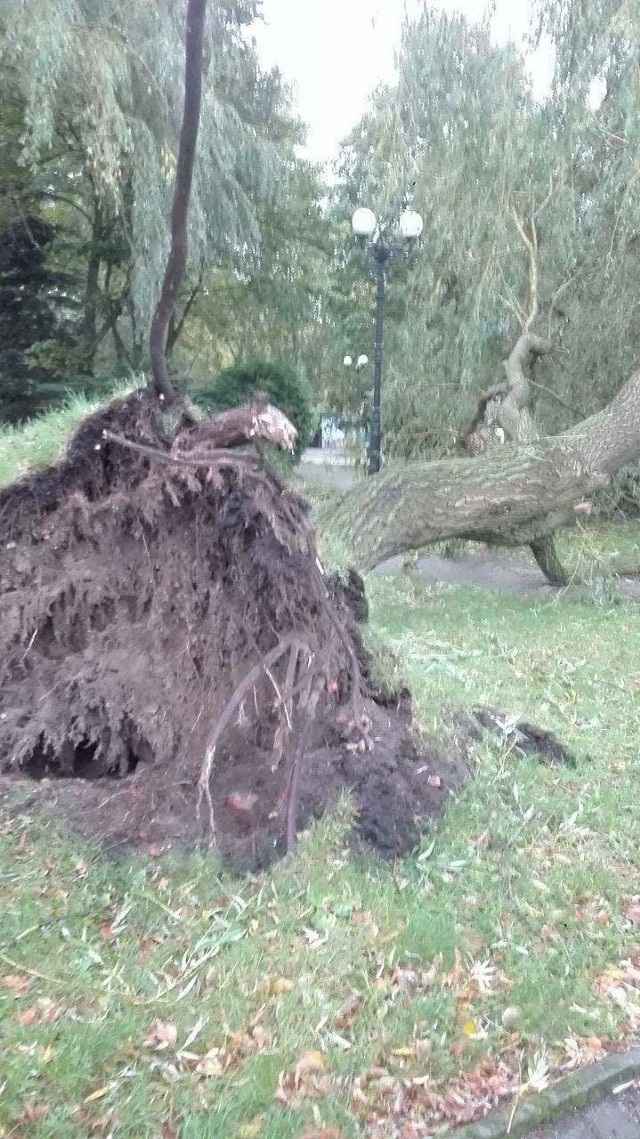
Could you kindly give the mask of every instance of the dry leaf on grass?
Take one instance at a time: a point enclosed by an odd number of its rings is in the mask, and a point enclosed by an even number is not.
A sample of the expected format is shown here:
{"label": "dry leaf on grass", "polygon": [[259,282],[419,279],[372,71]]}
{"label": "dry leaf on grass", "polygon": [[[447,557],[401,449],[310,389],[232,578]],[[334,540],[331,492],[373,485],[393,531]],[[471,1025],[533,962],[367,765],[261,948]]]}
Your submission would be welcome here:
{"label": "dry leaf on grass", "polygon": [[47,1106],[41,1103],[37,1103],[23,1102],[19,1116],[14,1116],[16,1124],[33,1124],[42,1120],[49,1110]]}
{"label": "dry leaf on grass", "polygon": [[370,910],[359,908],[361,909],[354,909],[351,914],[351,922],[356,925],[363,927],[367,936],[374,941],[379,936],[379,928]]}
{"label": "dry leaf on grass", "polygon": [[162,1051],[176,1044],[177,1040],[177,1029],[175,1025],[158,1019],[149,1026],[143,1038],[143,1043],[148,1047],[153,1048],[158,1051]]}
{"label": "dry leaf on grass", "polygon": [[350,1025],[359,1012],[361,1007],[363,998],[361,994],[354,990],[352,994],[344,1001],[337,1013],[333,1019],[333,1025],[337,1028],[343,1030]]}
{"label": "dry leaf on grass", "polygon": [[272,1033],[265,1029],[258,1023],[254,1023],[246,1031],[229,1034],[226,1041],[226,1050],[232,1058],[241,1058],[256,1052],[262,1052],[272,1047],[274,1043],[274,1038]]}
{"label": "dry leaf on grass", "polygon": [[212,1048],[202,1056],[195,1069],[197,1074],[210,1078],[214,1078],[223,1074],[227,1066],[227,1058],[224,1050],[217,1048]]}
{"label": "dry leaf on grass", "polygon": [[24,1027],[28,1027],[36,1021],[37,1017],[37,1011],[33,1006],[16,1013],[14,1019]]}
{"label": "dry leaf on grass", "polygon": [[33,986],[33,980],[21,974],[8,974],[0,978],[0,983],[4,988],[8,989],[16,995],[19,996],[27,992]]}
{"label": "dry leaf on grass", "polygon": [[292,1070],[280,1073],[274,1098],[278,1105],[296,1109],[305,1098],[323,1095],[327,1093],[332,1083],[332,1077],[324,1072],[325,1066],[323,1054],[316,1050],[309,1050],[297,1062]]}
{"label": "dry leaf on grass", "polygon": [[258,981],[252,993],[257,996],[276,997],[293,990],[294,984],[290,979],[281,977],[266,977]]}
{"label": "dry leaf on grass", "polygon": [[636,895],[627,902],[623,908],[622,912],[625,919],[635,925],[640,926],[640,895]]}

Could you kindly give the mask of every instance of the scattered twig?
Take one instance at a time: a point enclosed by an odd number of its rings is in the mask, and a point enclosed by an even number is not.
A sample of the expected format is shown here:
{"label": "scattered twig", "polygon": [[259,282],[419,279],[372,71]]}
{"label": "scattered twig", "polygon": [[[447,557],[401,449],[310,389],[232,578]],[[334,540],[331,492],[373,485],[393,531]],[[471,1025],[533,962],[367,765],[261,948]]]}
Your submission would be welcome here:
{"label": "scattered twig", "polygon": [[207,803],[211,836],[215,838],[215,824],[210,785],[210,781],[215,757],[216,747],[223,732],[230,722],[237,709],[259,679],[264,670],[264,666],[271,667],[294,645],[305,647],[303,642],[294,635],[284,638],[257,664],[250,669],[236,687],[217,720],[207,739],[205,755],[198,784],[198,798],[197,811],[200,818],[203,799]]}
{"label": "scattered twig", "polygon": [[297,796],[302,760],[307,747],[310,732],[319,698],[325,685],[325,679],[322,674],[316,673],[312,680],[308,696],[304,694],[301,698],[303,722],[298,733],[293,750],[291,762],[291,774],[287,806],[286,847],[287,853],[291,852],[295,844],[296,830]]}
{"label": "scattered twig", "polygon": [[209,467],[221,462],[227,462],[231,465],[238,464],[250,465],[254,460],[252,454],[228,449],[215,449],[211,451],[193,456],[188,456],[182,452],[176,453],[164,452],[154,447],[129,440],[108,430],[104,430],[102,434],[106,441],[113,442],[150,458],[178,466],[194,468]]}

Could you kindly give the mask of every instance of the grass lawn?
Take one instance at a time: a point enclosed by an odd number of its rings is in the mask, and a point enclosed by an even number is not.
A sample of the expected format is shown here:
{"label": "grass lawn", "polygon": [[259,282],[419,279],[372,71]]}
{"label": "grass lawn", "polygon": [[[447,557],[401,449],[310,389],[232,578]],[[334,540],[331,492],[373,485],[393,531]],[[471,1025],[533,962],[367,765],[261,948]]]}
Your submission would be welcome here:
{"label": "grass lawn", "polygon": [[[35,468],[57,460],[63,449],[70,434],[84,417],[98,409],[105,401],[105,396],[91,400],[82,394],[73,397],[63,406],[34,418],[24,424],[0,426],[0,486]],[[111,394],[113,397],[122,396],[131,390],[131,383],[115,386]]]}
{"label": "grass lawn", "polygon": [[[338,1139],[399,1134],[398,1114],[419,1125],[402,1136],[442,1133],[501,1091],[526,1095],[562,1069],[582,1064],[640,1030],[640,608],[613,603],[607,594],[520,596],[425,583],[409,573],[369,576],[372,639],[390,646],[414,692],[417,717],[429,733],[444,736],[450,711],[481,701],[556,730],[579,759],[575,769],[555,767],[478,744],[471,779],[414,855],[391,867],[373,860],[354,862],[344,853],[349,805],[303,837],[296,854],[254,880],[222,874],[212,854],[175,853],[159,859],[108,855],[61,831],[57,820],[7,812],[0,816],[0,1136],[154,1139]],[[592,541],[627,549],[634,536],[600,532]]]}

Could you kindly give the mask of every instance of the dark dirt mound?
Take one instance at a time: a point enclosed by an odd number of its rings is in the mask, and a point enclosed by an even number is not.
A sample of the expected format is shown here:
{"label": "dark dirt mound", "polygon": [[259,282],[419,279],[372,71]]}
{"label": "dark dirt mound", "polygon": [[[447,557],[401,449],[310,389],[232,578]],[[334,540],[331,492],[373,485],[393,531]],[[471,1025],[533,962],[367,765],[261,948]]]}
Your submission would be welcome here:
{"label": "dark dirt mound", "polygon": [[[366,617],[366,597],[357,573],[343,583],[320,572],[304,501],[280,482],[258,454],[217,449],[215,424],[169,426],[156,401],[138,394],[115,402],[83,422],[61,462],[0,491],[0,747],[5,782],[35,778],[36,798],[54,802],[79,828],[112,842],[157,843],[211,839],[242,862],[261,864],[344,786],[354,790],[361,835],[387,855],[409,849],[419,834],[420,822],[464,776],[463,758],[422,754],[410,730],[409,694],[384,692],[375,682],[354,621]],[[136,442],[136,450],[113,440],[113,435]]]}
{"label": "dark dirt mound", "polygon": [[[300,777],[297,806],[298,829],[323,815],[345,789],[352,792],[356,813],[354,837],[386,858],[406,853],[416,845],[429,820],[440,813],[450,792],[460,785],[468,773],[463,748],[451,756],[415,740],[400,716],[371,702],[368,706],[375,744],[372,752],[348,751],[329,729],[326,742],[307,753]],[[84,835],[97,838],[110,849],[128,846],[156,849],[200,843],[204,832],[196,811],[199,764],[192,775],[140,764],[133,774],[118,780],[48,779],[31,784],[26,806],[46,805]],[[272,771],[272,754],[249,747],[222,754],[216,771],[213,798],[217,849],[237,870],[261,868],[286,849],[281,824],[272,814],[282,791],[282,774]],[[25,784],[24,775],[0,775],[0,802]]]}
{"label": "dark dirt mound", "polygon": [[470,735],[480,739],[486,731],[494,745],[507,747],[511,750],[522,755],[533,755],[549,763],[560,763],[570,767],[576,767],[577,763],[575,755],[564,746],[555,733],[523,720],[515,720],[492,708],[480,705],[473,709],[471,713],[459,718],[459,723],[463,724]]}

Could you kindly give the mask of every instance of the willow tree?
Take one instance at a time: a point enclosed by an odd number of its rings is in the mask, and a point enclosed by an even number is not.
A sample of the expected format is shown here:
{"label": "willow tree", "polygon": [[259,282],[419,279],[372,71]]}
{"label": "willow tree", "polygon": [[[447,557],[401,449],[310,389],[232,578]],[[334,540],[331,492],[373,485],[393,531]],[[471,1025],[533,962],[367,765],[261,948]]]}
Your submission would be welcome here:
{"label": "willow tree", "polygon": [[552,88],[544,110],[549,125],[570,165],[573,193],[571,214],[562,228],[561,239],[572,251],[562,291],[558,299],[554,337],[563,349],[554,366],[554,381],[570,403],[590,412],[604,405],[637,361],[640,329],[637,295],[640,272],[640,200],[638,193],[640,138],[640,84],[637,64],[640,41],[640,8],[631,0],[593,0],[588,5],[569,0],[537,0],[537,35],[545,34],[553,43],[556,59]]}
{"label": "willow tree", "polygon": [[[592,5],[540,0],[540,27],[559,47],[557,72],[550,95],[541,102],[532,97],[524,52],[512,45],[494,46],[486,27],[425,10],[404,28],[397,84],[382,88],[346,144],[338,194],[346,227],[349,206],[368,200],[380,213],[403,190],[413,186],[415,204],[426,220],[421,249],[408,266],[389,275],[398,319],[387,321],[384,413],[388,453],[407,457],[440,454],[452,447],[471,417],[478,395],[499,381],[522,324],[518,309],[527,291],[528,264],[513,213],[526,222],[532,208],[544,201],[551,181],[555,190],[538,227],[538,314],[536,329],[554,348],[538,365],[530,386],[540,431],[561,431],[606,404],[634,365],[637,342],[635,239],[639,220],[635,185],[640,97],[632,60],[639,33],[637,5],[602,1]],[[362,310],[362,297],[353,291],[350,299]],[[337,315],[336,332],[348,326]],[[371,339],[371,323],[361,330]]]}
{"label": "willow tree", "polygon": [[[390,273],[390,301],[385,372],[387,442],[392,453],[407,455],[435,452],[452,443],[452,434],[470,414],[477,394],[501,369],[501,360],[514,344],[518,328],[510,301],[521,294],[526,278],[520,239],[510,214],[513,203],[522,214],[532,198],[543,200],[554,159],[530,92],[523,57],[513,45],[494,47],[486,28],[471,24],[463,17],[424,11],[416,21],[406,23],[396,85],[379,90],[370,108],[345,145],[338,202],[348,207],[367,201],[381,213],[397,211],[400,194],[411,187],[415,205],[426,221],[421,248],[406,266],[395,264]],[[559,179],[554,209],[560,208],[562,186]]]}
{"label": "willow tree", "polygon": [[[406,30],[398,90],[381,93],[347,159],[345,190],[373,200],[412,180],[416,204],[426,218],[423,252],[410,275],[405,333],[396,332],[387,355],[387,422],[393,451],[428,451],[431,432],[440,451],[459,433],[483,390],[475,429],[488,413],[517,414],[513,433],[496,420],[505,445],[472,459],[450,459],[393,469],[354,492],[344,503],[340,521],[356,535],[363,564],[452,536],[531,546],[548,555],[547,536],[576,517],[590,495],[607,486],[618,468],[640,458],[640,378],[637,374],[615,395],[637,358],[637,197],[634,192],[640,99],[637,69],[640,18],[636,5],[604,2],[587,8],[570,0],[541,4],[541,29],[551,34],[559,49],[554,87],[544,105],[535,105],[527,89],[524,64],[512,48],[494,49],[480,29],[426,13]],[[535,245],[536,306],[529,311],[524,300],[533,260],[523,253]],[[544,373],[530,371],[534,359],[547,361]],[[422,444],[413,449],[412,431]]]}
{"label": "willow tree", "polygon": [[[11,20],[0,14],[3,35],[1,135],[9,98],[15,111],[12,152],[22,177],[12,197],[17,212],[28,204],[66,233],[66,245],[60,257],[72,258],[78,279],[72,299],[78,345],[76,371],[93,372],[97,353],[137,371],[146,363],[146,333],[169,246],[169,205],[177,154],[183,73],[180,43],[187,3],[149,5],[139,0],[114,8],[103,0],[27,0],[12,7]],[[289,95],[277,71],[264,73],[245,31],[260,9],[257,0],[222,0],[214,5],[205,32],[201,131],[189,223],[190,260],[168,339],[172,348],[204,285],[202,272],[215,265],[237,272],[253,259],[262,242],[262,213],[278,203],[301,131],[290,109]]]}

